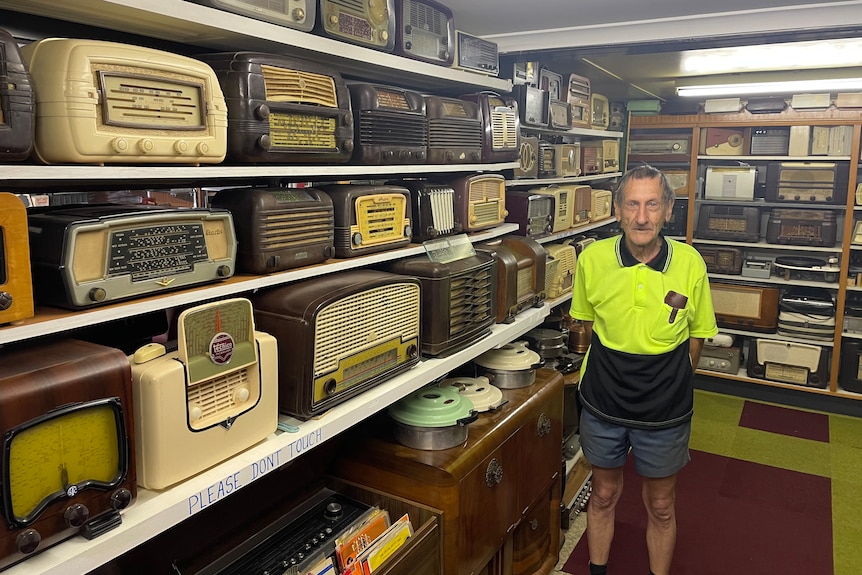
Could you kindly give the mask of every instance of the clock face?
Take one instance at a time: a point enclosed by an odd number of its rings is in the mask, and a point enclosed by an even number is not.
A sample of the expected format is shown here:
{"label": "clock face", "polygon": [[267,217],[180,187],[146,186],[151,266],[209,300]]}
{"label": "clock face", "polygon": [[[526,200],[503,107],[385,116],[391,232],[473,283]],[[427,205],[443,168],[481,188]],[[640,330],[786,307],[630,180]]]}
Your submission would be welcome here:
{"label": "clock face", "polygon": [[49,417],[30,423],[12,435],[7,447],[8,495],[12,507],[6,511],[9,519],[24,525],[37,519],[42,510],[54,500],[73,497],[80,491],[92,486],[110,486],[121,480],[124,474],[121,458],[122,419],[114,402],[105,400],[89,404],[73,406]]}

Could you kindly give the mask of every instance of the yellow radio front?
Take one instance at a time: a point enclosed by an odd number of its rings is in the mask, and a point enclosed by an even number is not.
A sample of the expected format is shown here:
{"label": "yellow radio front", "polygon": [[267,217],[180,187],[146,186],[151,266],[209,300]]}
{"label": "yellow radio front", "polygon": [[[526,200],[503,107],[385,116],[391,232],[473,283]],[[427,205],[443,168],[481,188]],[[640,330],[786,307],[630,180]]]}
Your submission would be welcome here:
{"label": "yellow radio front", "polygon": [[35,155],[42,163],[218,163],[224,159],[227,146],[227,106],[215,73],[209,65],[201,61],[163,51],[119,43],[81,39],[47,38],[24,46],[21,51],[30,72],[36,95],[36,124]]}

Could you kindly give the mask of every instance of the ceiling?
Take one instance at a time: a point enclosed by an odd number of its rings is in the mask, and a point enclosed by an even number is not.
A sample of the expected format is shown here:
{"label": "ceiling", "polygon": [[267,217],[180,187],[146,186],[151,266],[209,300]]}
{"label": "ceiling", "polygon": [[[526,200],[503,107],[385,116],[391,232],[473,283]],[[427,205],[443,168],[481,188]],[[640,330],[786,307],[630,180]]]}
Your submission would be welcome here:
{"label": "ceiling", "polygon": [[[812,65],[803,66],[796,56],[773,55],[765,66],[743,72],[743,65],[753,61],[745,55],[724,58],[731,65],[710,73],[685,71],[685,57],[734,46],[797,43],[817,39],[862,38],[862,1],[769,0],[599,0],[589,3],[578,0],[449,0],[454,11],[456,28],[497,42],[501,56],[501,76],[511,77],[512,62],[536,60],[562,75],[572,72],[590,77],[593,90],[615,100],[656,98],[671,102],[677,99],[675,89],[679,82],[714,83],[769,80],[787,78],[862,77],[862,62],[836,64],[834,58],[828,57]],[[862,48],[855,52],[862,58]]]}

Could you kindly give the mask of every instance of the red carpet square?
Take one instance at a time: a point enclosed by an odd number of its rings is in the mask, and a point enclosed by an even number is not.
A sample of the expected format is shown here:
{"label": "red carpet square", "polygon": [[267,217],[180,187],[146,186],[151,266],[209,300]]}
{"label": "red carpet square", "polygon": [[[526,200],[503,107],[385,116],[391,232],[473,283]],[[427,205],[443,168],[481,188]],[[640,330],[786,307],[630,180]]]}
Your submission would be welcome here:
{"label": "red carpet square", "polygon": [[[831,484],[830,479],[691,450],[692,461],[679,475],[677,494],[678,537],[672,570],[674,575],[721,575],[734,574],[831,575],[833,571],[831,508]],[[649,572],[645,538],[646,517],[641,498],[641,479],[635,472],[630,458],[625,467],[625,488],[617,510],[615,532],[609,563],[609,573],[616,575],[641,575]],[[578,543],[563,567],[563,571],[576,575],[588,575],[588,549],[585,535]]]}
{"label": "red carpet square", "polygon": [[749,401],[745,401],[738,426],[828,443],[829,439],[829,424],[827,415]]}

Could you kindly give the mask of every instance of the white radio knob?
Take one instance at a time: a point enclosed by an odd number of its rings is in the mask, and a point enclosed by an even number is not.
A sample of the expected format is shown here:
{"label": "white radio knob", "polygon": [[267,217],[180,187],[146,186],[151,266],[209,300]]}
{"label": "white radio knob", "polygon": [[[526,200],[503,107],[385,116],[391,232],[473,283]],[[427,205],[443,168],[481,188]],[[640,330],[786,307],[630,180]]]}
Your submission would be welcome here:
{"label": "white radio knob", "polygon": [[140,152],[145,154],[153,151],[155,147],[153,141],[147,138],[143,138],[138,143],[138,148]]}
{"label": "white radio knob", "polygon": [[190,403],[188,409],[189,416],[189,420],[193,422],[200,420],[202,416],[202,409],[196,404]]}
{"label": "white radio knob", "polygon": [[111,142],[112,149],[117,153],[122,153],[128,150],[129,144],[125,138],[121,137],[116,137]]}
{"label": "white radio knob", "polygon": [[239,404],[245,403],[249,399],[250,395],[250,391],[245,387],[240,387],[235,390],[234,395],[234,403]]}
{"label": "white radio knob", "polygon": [[197,146],[196,148],[198,155],[204,156],[205,155],[209,152],[209,145],[205,142],[200,142]]}
{"label": "white radio knob", "polygon": [[189,149],[189,145],[187,141],[183,140],[179,140],[174,143],[174,149],[176,153],[181,155],[187,153]]}
{"label": "white radio knob", "polygon": [[710,367],[714,367],[715,365],[715,361],[711,359],[709,361],[708,359],[708,364]]}

